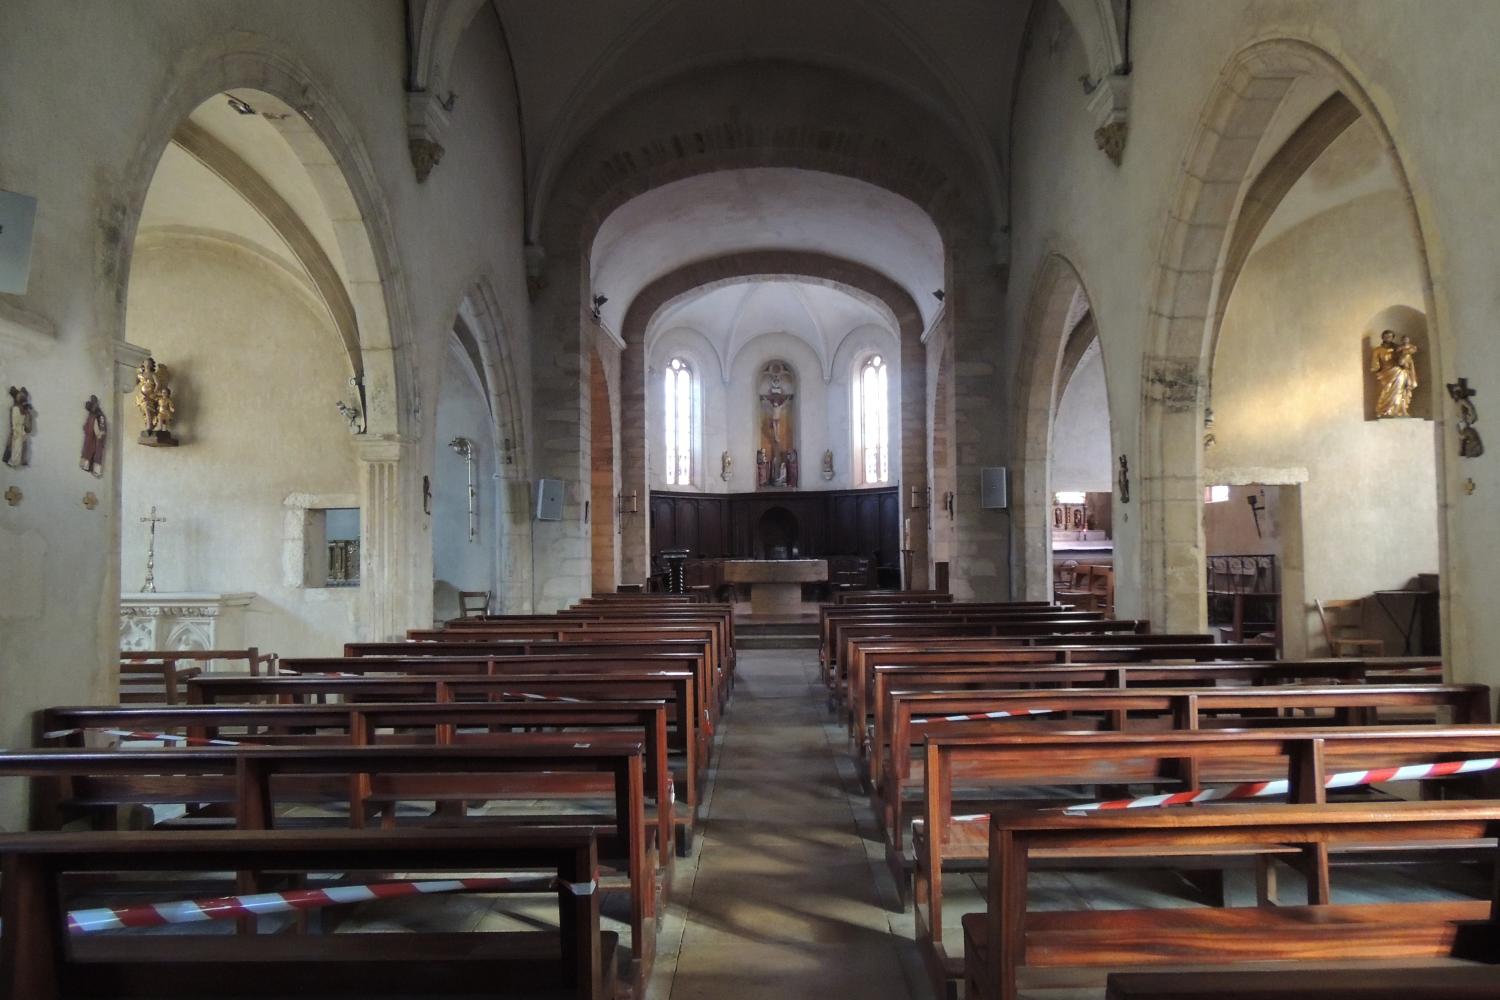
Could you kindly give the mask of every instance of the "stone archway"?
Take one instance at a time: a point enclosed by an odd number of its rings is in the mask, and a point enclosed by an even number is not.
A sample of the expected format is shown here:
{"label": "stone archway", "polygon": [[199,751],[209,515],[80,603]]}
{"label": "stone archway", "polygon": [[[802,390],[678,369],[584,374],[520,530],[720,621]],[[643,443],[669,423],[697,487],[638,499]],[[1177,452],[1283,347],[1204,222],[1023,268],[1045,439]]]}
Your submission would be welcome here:
{"label": "stone archway", "polygon": [[[1063,389],[1086,344],[1074,345],[1070,337],[1093,309],[1084,284],[1072,262],[1056,252],[1043,259],[1025,315],[1018,371],[1021,381],[1017,401],[1014,473],[1012,485],[1013,548],[1021,593],[1026,600],[1052,599],[1052,548],[1050,511],[1052,507],[1051,464],[1054,419]],[[1097,316],[1093,335],[1097,338]]]}
{"label": "stone archway", "polygon": [[[736,254],[687,265],[649,284],[628,306],[623,331],[626,346],[622,354],[621,393],[622,427],[640,428],[641,432],[622,436],[621,469],[627,487],[649,495],[649,468],[646,433],[646,334],[656,316],[681,297],[714,285],[775,277],[811,279],[835,285],[852,294],[872,300],[888,311],[901,345],[901,490],[927,490],[926,450],[927,426],[925,357],[920,313],[909,295],[886,276],[859,264],[814,253],[766,251]],[[640,517],[638,526],[628,524],[622,548],[621,581],[642,582],[649,573],[649,521]],[[912,588],[927,587],[927,527],[923,511],[911,511],[911,534],[914,547]]]}
{"label": "stone archway", "polygon": [[[913,202],[933,220],[942,238],[945,274],[942,291],[954,335],[959,548],[953,588],[960,597],[1004,597],[1010,594],[1004,524],[996,512],[979,509],[979,469],[1005,463],[1004,410],[995,406],[995,386],[1003,366],[997,332],[1003,323],[1003,292],[996,263],[1003,206],[988,203],[974,155],[945,123],[895,90],[843,72],[804,65],[735,63],[664,80],[606,118],[575,147],[533,219],[531,262],[547,264],[535,269],[537,342],[552,346],[534,356],[535,390],[549,405],[537,413],[537,473],[580,483],[588,471],[582,373],[590,332],[589,252],[601,224],[614,209],[648,190],[691,176],[744,167],[788,167],[849,177],[884,188]],[[581,494],[574,493],[559,524],[538,527],[539,553],[555,565],[582,565],[588,554],[581,523]],[[583,579],[559,582],[549,600],[564,601],[582,591]],[[626,362],[622,404],[631,407],[637,368]],[[640,571],[630,563],[633,543],[626,540],[625,580]],[[720,120],[704,108],[735,109]],[[911,484],[926,486],[925,470]],[[903,399],[922,399],[903,387]],[[638,467],[627,451],[625,468]],[[927,569],[925,554],[915,565]]]}
{"label": "stone archway", "polygon": [[[313,186],[331,216],[341,222],[335,231],[363,376],[362,409],[363,432],[360,436],[361,578],[359,633],[368,637],[390,637],[431,617],[426,547],[415,544],[422,534],[420,505],[409,500],[420,491],[414,444],[416,385],[408,348],[410,321],[405,287],[387,276],[401,273],[394,232],[372,163],[356,139],[353,124],[309,70],[292,60],[272,41],[241,33],[220,38],[185,54],[157,103],[157,114],[134,159],[125,168],[119,197],[106,211],[109,238],[101,263],[101,314],[115,331],[120,357],[133,354],[124,342],[125,310],[132,254],[146,196],[164,150],[195,108],[217,95],[232,91],[261,95],[276,127],[299,156]],[[112,573],[118,582],[118,555]]]}
{"label": "stone archway", "polygon": [[[1411,207],[1410,222],[1421,252],[1420,267],[1428,317],[1437,317],[1426,239],[1401,157],[1381,114],[1352,71],[1326,52],[1304,41],[1282,39],[1257,43],[1238,53],[1225,69],[1207,103],[1185,161],[1190,167],[1180,183],[1160,247],[1143,368],[1140,454],[1132,457],[1141,528],[1141,593],[1122,592],[1121,613],[1148,616],[1158,627],[1181,631],[1201,630],[1206,622],[1203,527],[1201,513],[1203,417],[1218,319],[1236,273],[1237,228],[1255,224],[1263,199],[1240,196],[1256,179],[1250,175],[1257,147],[1287,90],[1300,78],[1329,79],[1375,131]],[[1451,350],[1446,331],[1439,325],[1432,330],[1433,371],[1447,375]],[[1443,454],[1439,453],[1439,493],[1449,488]],[[1447,592],[1443,596],[1445,644],[1451,637]],[[1446,523],[1440,526],[1442,561],[1447,566]]]}

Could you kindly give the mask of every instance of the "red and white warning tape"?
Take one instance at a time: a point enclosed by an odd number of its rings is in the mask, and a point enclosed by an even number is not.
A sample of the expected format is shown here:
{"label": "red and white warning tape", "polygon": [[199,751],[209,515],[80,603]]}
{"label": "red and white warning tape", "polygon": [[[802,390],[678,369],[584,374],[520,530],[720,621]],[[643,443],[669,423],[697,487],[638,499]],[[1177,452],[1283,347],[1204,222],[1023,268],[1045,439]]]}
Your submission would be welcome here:
{"label": "red and white warning tape", "polygon": [[76,727],[67,729],[49,731],[42,734],[43,739],[60,738],[78,734],[91,730],[115,736],[125,740],[168,742],[184,745],[201,746],[239,746],[248,745],[240,741],[214,738],[205,738],[166,733],[95,727]]}
{"label": "red and white warning tape", "polygon": [[329,905],[357,903],[375,900],[464,891],[492,891],[506,889],[541,891],[562,887],[574,895],[591,895],[596,891],[597,882],[569,883],[550,876],[529,875],[523,876],[409,881],[340,886],[323,889],[252,894],[193,901],[180,901],[113,908],[105,907],[69,911],[68,928],[73,934],[201,922],[316,909]]}
{"label": "red and white warning tape", "polygon": [[1016,711],[995,711],[980,713],[912,718],[911,723],[915,725],[928,723],[936,721],[945,722],[956,722],[977,721],[1048,714],[1053,714],[1060,710],[1045,708],[1036,708]]}
{"label": "red and white warning tape", "polygon": [[[1067,806],[1063,811],[1070,815],[1110,810],[1164,807],[1204,802],[1269,797],[1288,794],[1291,786],[1287,778],[1268,781],[1250,782],[1228,787],[1189,790],[1180,792]],[[1325,778],[1324,787],[1328,789],[1350,788],[1373,784],[1436,778],[1500,770],[1500,758],[1494,757],[1407,765],[1336,773]],[[988,814],[973,814],[951,817],[957,824],[988,820]]]}

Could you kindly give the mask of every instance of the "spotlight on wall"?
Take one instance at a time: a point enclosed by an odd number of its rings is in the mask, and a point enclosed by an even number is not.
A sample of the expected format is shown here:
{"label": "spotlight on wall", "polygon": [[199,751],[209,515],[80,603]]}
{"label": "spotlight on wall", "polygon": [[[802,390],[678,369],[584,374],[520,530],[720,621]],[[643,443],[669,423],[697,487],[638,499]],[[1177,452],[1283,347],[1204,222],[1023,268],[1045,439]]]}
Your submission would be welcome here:
{"label": "spotlight on wall", "polygon": [[941,303],[945,300],[946,295],[945,291],[941,289],[938,289],[931,292],[935,299]]}
{"label": "spotlight on wall", "polygon": [[591,318],[597,323],[601,321],[601,312],[602,308],[608,301],[608,297],[602,294],[595,294],[592,298]]}
{"label": "spotlight on wall", "polygon": [[241,99],[232,95],[227,95],[228,106],[241,115],[253,115],[257,113],[250,105]]}

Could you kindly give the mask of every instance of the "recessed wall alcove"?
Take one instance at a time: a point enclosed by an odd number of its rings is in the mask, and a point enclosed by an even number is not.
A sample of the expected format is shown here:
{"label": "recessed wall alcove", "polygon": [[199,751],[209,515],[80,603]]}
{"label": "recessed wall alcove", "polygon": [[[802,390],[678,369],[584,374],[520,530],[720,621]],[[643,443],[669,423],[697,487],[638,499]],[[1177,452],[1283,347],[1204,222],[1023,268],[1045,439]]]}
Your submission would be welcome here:
{"label": "recessed wall alcove", "polygon": [[790,559],[799,555],[802,547],[800,543],[800,525],[797,517],[784,507],[777,506],[766,510],[757,521],[755,537],[755,552],[758,559]]}

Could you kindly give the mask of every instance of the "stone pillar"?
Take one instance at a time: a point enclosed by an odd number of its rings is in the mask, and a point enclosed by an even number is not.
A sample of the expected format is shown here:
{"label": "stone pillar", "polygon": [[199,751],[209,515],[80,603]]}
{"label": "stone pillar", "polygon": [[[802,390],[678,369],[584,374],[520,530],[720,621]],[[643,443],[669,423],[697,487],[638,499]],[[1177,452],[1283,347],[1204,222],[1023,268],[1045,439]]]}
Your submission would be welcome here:
{"label": "stone pillar", "polygon": [[980,509],[981,468],[1009,464],[1010,412],[1005,395],[1003,358],[1004,295],[988,240],[962,235],[948,245],[948,319],[953,340],[952,403],[954,410],[954,461],[956,504],[950,571],[951,588],[956,600],[1004,601],[1011,598],[1009,545],[1011,528],[1009,511]]}
{"label": "stone pillar", "polygon": [[901,372],[900,397],[900,434],[899,505],[903,518],[910,520],[910,530],[904,544],[912,549],[910,577],[902,582],[909,589],[927,589],[931,586],[930,565],[929,522],[934,515],[930,505],[921,509],[912,509],[911,498],[913,488],[924,498],[931,498],[927,450],[928,428],[926,391],[926,350],[919,337],[902,334],[897,331],[900,342]]}
{"label": "stone pillar", "polygon": [[361,524],[360,635],[375,641],[401,638],[409,627],[429,627],[432,619],[431,548],[421,510],[421,489],[415,473],[417,449],[414,443],[400,438],[382,436],[359,440]]}
{"label": "stone pillar", "polygon": [[533,476],[560,480],[564,485],[564,507],[561,521],[533,521],[534,611],[545,613],[564,608],[592,592],[590,528],[583,521],[583,503],[588,494],[590,427],[587,352],[592,347],[593,327],[583,305],[588,299],[587,262],[577,250],[564,250],[550,260],[547,287],[541,291],[533,310]]}
{"label": "stone pillar", "polygon": [[[619,431],[620,449],[621,493],[635,492],[639,498],[639,513],[620,515],[621,583],[644,584],[650,573],[649,435],[647,424],[647,387],[648,375],[644,342],[627,343],[621,355],[620,388],[621,418]],[[704,454],[705,463],[711,462],[710,456]]]}
{"label": "stone pillar", "polygon": [[[1127,454],[1131,471],[1131,495],[1139,504],[1140,587],[1126,590],[1125,601],[1116,603],[1119,615],[1149,617],[1155,630],[1182,632],[1203,632],[1207,623],[1201,468],[1202,440],[1202,408],[1196,372],[1182,363],[1146,358],[1146,393],[1141,417],[1147,449],[1139,456]],[[1117,506],[1117,510],[1131,516],[1133,504]]]}

